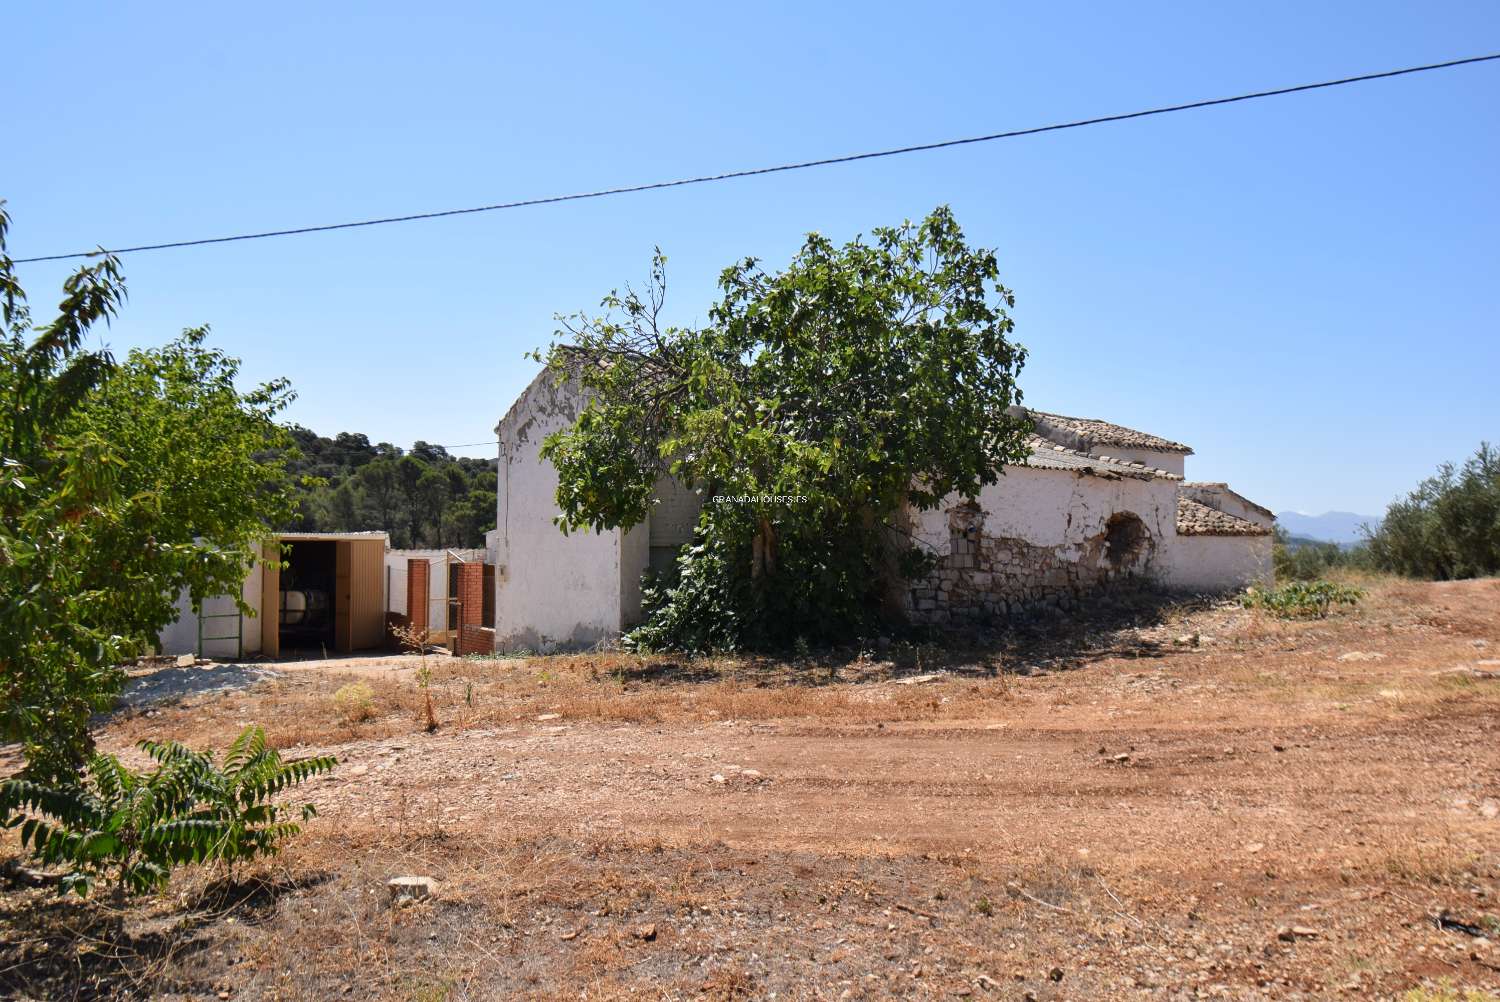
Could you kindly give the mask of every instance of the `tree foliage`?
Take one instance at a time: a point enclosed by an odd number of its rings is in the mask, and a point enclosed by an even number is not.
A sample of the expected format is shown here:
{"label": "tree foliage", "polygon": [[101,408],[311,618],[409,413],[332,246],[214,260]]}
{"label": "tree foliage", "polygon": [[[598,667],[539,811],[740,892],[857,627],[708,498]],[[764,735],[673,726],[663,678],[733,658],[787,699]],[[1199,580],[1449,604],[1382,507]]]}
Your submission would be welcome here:
{"label": "tree foliage", "polygon": [[1335,543],[1292,536],[1278,524],[1273,531],[1273,558],[1275,578],[1278,582],[1315,581],[1338,569],[1365,569],[1372,566],[1368,547],[1363,544],[1345,546]]}
{"label": "tree foliage", "polygon": [[329,439],[297,425],[289,429],[297,448],[287,456],[288,471],[294,475],[300,503],[296,515],[277,526],[292,531],[344,531],[383,530],[389,533],[394,547],[482,547],[486,530],[493,528],[496,510],[496,476],[493,460],[452,456],[442,447],[418,440],[408,452],[386,442],[372,444],[366,435],[346,432]]}
{"label": "tree foliage", "polygon": [[33,778],[48,779],[75,773],[91,753],[88,718],[111,705],[123,679],[118,664],[143,652],[175,614],[175,598],[186,587],[195,603],[223,592],[236,596],[268,526],[290,516],[292,500],[280,461],[263,457],[289,443],[273,418],[292,397],[284,382],[272,382],[243,394],[234,388],[238,362],[204,346],[205,330],[191,330],[163,349],[133,352],[119,365],[107,350],[84,347],[90,331],[113,317],[126,296],[118,261],[105,254],[68,277],[55,318],[36,327],[3,241],[9,220],[0,208],[0,740],[21,743]]}
{"label": "tree foliage", "polygon": [[1377,568],[1413,577],[1443,580],[1500,574],[1500,453],[1482,442],[1477,451],[1461,467],[1446,463],[1408,495],[1390,504],[1379,528],[1368,534],[1367,545],[1371,560]]}
{"label": "tree foliage", "polygon": [[719,299],[700,328],[664,326],[665,270],[658,250],[646,291],[606,296],[604,316],[561,318],[560,337],[544,357],[557,380],[574,382],[585,400],[574,424],[546,439],[541,453],[559,470],[560,525],[567,531],[629,528],[647,519],[660,478],[670,476],[704,496],[696,542],[679,557],[674,573],[648,591],[647,620],[634,639],[651,647],[734,647],[831,638],[866,628],[885,610],[900,569],[891,544],[906,507],[932,508],[948,495],[971,497],[1025,455],[1028,424],[1006,412],[1021,396],[1015,385],[1026,351],[1011,341],[1013,294],[1000,283],[994,252],[970,248],[950,211],[941,207],[920,223],[885,228],[841,246],[813,233],[783,271],[770,271],[751,258],[722,271]]}
{"label": "tree foliage", "polygon": [[283,792],[310,777],[333,769],[337,760],[329,756],[283,761],[259,727],[247,727],[229,747],[221,767],[209,753],[195,752],[178,743],[142,741],[140,747],[158,763],[154,769],[137,772],[124,767],[114,756],[96,755],[89,762],[82,780],[57,785],[18,778],[0,784],[0,816],[7,817],[6,827],[19,827],[22,845],[43,865],[66,867],[59,890],[86,895],[98,879],[107,878],[122,892],[143,893],[166,885],[173,867],[189,863],[235,863],[276,854],[282,841],[300,832],[300,824],[317,813],[311,803],[296,810],[275,801]]}

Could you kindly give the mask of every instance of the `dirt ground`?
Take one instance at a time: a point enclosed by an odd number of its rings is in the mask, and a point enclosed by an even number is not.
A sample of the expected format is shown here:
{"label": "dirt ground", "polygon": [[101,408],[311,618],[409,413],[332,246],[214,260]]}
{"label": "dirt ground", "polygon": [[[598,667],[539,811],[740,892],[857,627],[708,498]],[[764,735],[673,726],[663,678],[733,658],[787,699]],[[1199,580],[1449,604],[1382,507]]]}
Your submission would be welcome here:
{"label": "dirt ground", "polygon": [[[0,992],[7,998],[460,999],[529,998],[1462,999],[1500,995],[1500,580],[1436,584],[1374,582],[1359,608],[1318,621],[1281,621],[1233,605],[1118,608],[1091,621],[1053,621],[961,649],[898,643],[799,663],[592,656],[468,659],[428,656],[428,688],[416,656],[289,663],[123,710],[102,730],[101,745],[122,753],[147,736],[222,748],[245,723],[261,722],[286,754],[335,753],[339,769],[299,790],[321,813],[277,861],[230,882],[217,872],[185,872],[165,895],[121,908],[59,901],[39,889],[0,895]],[[401,874],[436,878],[432,899],[393,906],[385,882]],[[429,693],[439,728],[422,727]]]}

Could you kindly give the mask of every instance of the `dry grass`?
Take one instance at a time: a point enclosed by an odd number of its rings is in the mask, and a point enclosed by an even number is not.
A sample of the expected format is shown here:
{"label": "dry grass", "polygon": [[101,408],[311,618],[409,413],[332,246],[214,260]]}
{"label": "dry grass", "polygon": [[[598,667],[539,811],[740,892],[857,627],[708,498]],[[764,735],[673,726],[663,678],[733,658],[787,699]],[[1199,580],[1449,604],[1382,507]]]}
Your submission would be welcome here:
{"label": "dry grass", "polygon": [[[1500,590],[1487,581],[1455,587],[1379,581],[1359,609],[1318,622],[1284,622],[1229,606],[1175,610],[1125,628],[1073,623],[964,650],[906,647],[793,663],[731,658],[687,660],[608,654],[510,659],[430,659],[424,687],[415,657],[287,667],[280,680],[117,719],[101,736],[107,749],[165,733],[213,746],[251,720],[267,723],[276,743],[333,751],[344,765],[307,792],[322,814],[255,883],[231,889],[190,868],[168,894],[113,913],[18,890],[0,897],[0,996],[347,999],[896,997],[1185,998],[1226,986],[1228,997],[1395,998],[1413,988],[1468,1002],[1439,984],[1498,985],[1495,952],[1430,920],[1440,909],[1500,930],[1500,859],[1493,847],[1500,683],[1435,671],[1500,655]],[[390,907],[383,882],[397,874],[429,874],[441,882],[433,901]],[[899,685],[904,675],[941,670],[938,682]],[[1313,927],[1316,936],[1279,937],[1290,926]],[[423,727],[427,694],[439,727]]]}
{"label": "dry grass", "polygon": [[[1093,673],[1154,671],[1171,700],[1149,700],[1129,708],[1135,723],[1169,726],[1214,707],[1223,720],[1399,719],[1484,704],[1500,710],[1500,687],[1460,674],[1434,674],[1434,669],[1474,659],[1467,641],[1484,633],[1487,623],[1433,588],[1395,579],[1365,579],[1370,596],[1358,609],[1319,621],[1290,621],[1230,607],[1209,611],[1170,607],[1145,631],[1091,631],[1030,644],[1010,638],[988,648],[944,651],[932,645],[898,645],[881,659],[864,652],[797,664],[752,658],[681,659],[613,653],[517,658],[385,658],[367,670],[354,660],[341,669],[292,671],[257,692],[255,700],[233,697],[168,708],[118,729],[125,740],[167,731],[195,743],[210,743],[252,716],[273,723],[269,737],[277,747],[328,747],[349,742],[376,741],[430,727],[442,732],[502,727],[548,719],[627,725],[682,726],[740,721],[798,720],[838,728],[891,724],[1013,720],[1018,726],[1075,698],[1060,692],[1041,707],[1034,698],[1017,699],[1014,670],[1032,665],[1089,666]],[[900,678],[931,669],[944,673],[935,683],[901,685]],[[1342,663],[1340,656],[1378,646],[1379,660]],[[1172,640],[1183,633],[1198,633],[1201,645],[1183,649]],[[1179,661],[1196,665],[1190,672],[1172,670]]]}
{"label": "dry grass", "polygon": [[[858,662],[829,682],[823,669],[805,672],[786,667],[774,677],[757,665],[746,667],[733,663],[653,666],[643,672],[634,659],[614,654],[513,660],[433,659],[428,684],[423,686],[415,669],[399,668],[368,676],[330,672],[313,675],[295,672],[258,692],[256,713],[261,719],[278,722],[269,734],[276,747],[317,746],[384,738],[426,726],[429,698],[436,730],[492,727],[558,713],[562,719],[637,724],[675,724],[801,718],[843,723],[955,720],[1002,713],[1012,699],[1011,682],[1004,676],[951,677],[933,684],[897,685],[897,665]],[[219,733],[245,713],[245,703],[232,699],[160,710],[150,721],[151,731],[172,727],[189,735]]]}
{"label": "dry grass", "polygon": [[1484,877],[1486,859],[1480,848],[1460,836],[1450,828],[1440,828],[1421,832],[1404,832],[1391,835],[1377,850],[1380,863],[1388,874],[1402,882],[1439,887],[1468,887]]}

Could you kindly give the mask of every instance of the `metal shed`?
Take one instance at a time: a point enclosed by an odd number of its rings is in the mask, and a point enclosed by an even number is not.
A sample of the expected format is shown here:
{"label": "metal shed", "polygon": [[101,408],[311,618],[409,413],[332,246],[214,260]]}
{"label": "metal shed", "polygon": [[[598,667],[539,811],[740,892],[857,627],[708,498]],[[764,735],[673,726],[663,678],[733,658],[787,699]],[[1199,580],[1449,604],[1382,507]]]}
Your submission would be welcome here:
{"label": "metal shed", "polygon": [[[259,608],[260,649],[264,657],[277,658],[285,647],[313,636],[313,643],[340,652],[380,647],[385,641],[385,589],[384,556],[389,541],[386,532],[349,532],[341,533],[279,533],[267,547],[267,562],[263,567]],[[298,634],[296,617],[309,615],[306,598],[289,604],[290,595],[307,596],[314,591],[328,595],[326,633],[311,635],[304,629]],[[316,583],[320,587],[297,590],[299,575]],[[285,569],[270,562],[286,563]]]}
{"label": "metal shed", "polygon": [[[228,661],[254,655],[272,658],[379,648],[387,642],[385,631],[385,554],[389,541],[386,532],[276,533],[265,543],[264,560],[247,569],[238,597],[254,614],[243,616],[231,595],[208,597],[196,611],[185,589],[176,599],[180,617],[161,631],[156,647],[163,654],[194,654]],[[291,615],[282,615],[289,604]]]}

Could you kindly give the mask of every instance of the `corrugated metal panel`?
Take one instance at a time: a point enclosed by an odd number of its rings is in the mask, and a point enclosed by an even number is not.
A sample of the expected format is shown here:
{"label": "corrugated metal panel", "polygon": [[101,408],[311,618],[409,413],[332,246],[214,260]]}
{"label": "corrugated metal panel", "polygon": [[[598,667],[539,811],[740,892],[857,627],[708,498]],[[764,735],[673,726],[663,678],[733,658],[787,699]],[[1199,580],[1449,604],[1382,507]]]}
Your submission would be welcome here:
{"label": "corrugated metal panel", "polygon": [[385,539],[358,539],[347,542],[350,549],[350,572],[349,576],[351,649],[367,649],[381,646],[384,642],[385,621],[384,568]]}
{"label": "corrugated metal panel", "polygon": [[279,544],[273,541],[264,545],[265,560],[261,581],[260,615],[259,626],[261,633],[261,653],[267,657],[274,659],[279,657],[280,601],[280,575],[279,562],[282,558]]}
{"label": "corrugated metal panel", "polygon": [[333,597],[334,611],[334,644],[336,651],[345,652],[354,650],[351,613],[352,591],[352,543],[340,540],[335,547],[336,563],[335,593]]}

